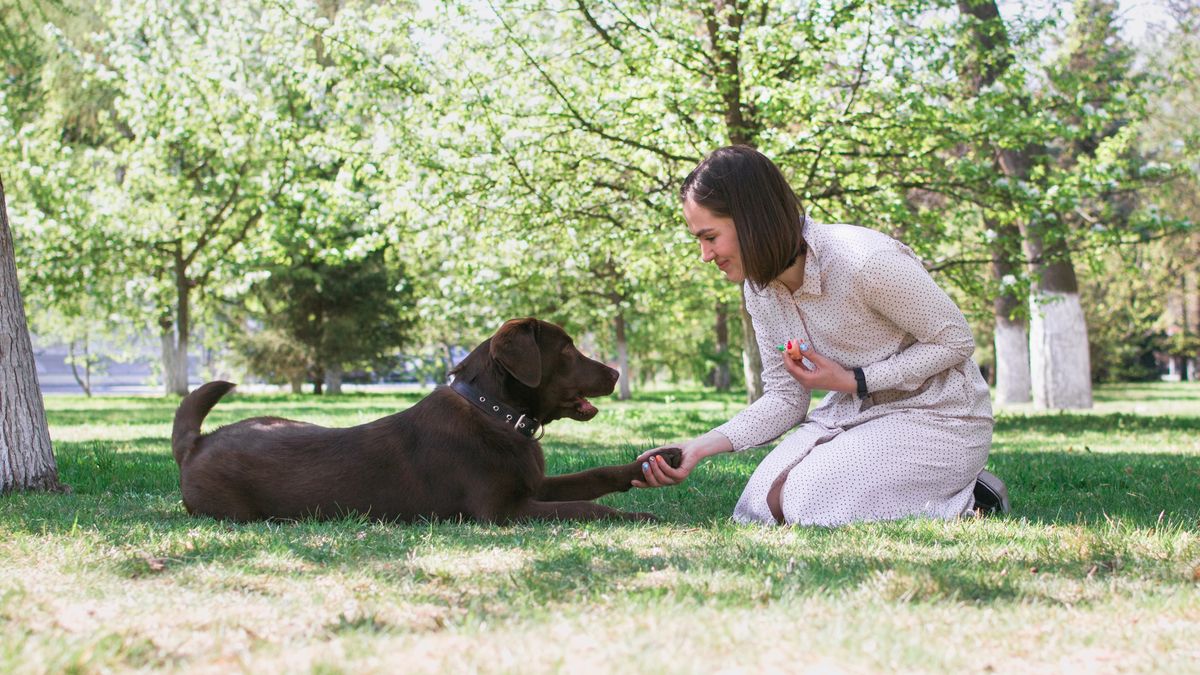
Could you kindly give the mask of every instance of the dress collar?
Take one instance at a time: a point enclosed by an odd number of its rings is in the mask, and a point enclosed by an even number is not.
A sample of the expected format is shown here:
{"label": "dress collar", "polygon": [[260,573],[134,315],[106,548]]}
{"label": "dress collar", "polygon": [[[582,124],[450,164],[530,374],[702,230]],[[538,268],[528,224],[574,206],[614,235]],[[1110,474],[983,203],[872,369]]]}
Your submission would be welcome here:
{"label": "dress collar", "polygon": [[804,279],[799,291],[806,294],[817,295],[822,294],[821,281],[820,255],[814,244],[812,235],[816,225],[806,214],[802,231],[802,235],[807,245],[804,266]]}

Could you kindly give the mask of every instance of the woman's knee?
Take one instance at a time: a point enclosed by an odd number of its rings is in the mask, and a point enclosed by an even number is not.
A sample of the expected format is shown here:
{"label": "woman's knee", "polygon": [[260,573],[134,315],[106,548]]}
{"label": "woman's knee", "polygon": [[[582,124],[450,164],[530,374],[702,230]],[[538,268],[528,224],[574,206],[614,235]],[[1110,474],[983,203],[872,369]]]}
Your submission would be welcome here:
{"label": "woman's knee", "polygon": [[779,495],[779,503],[784,523],[805,525],[814,524],[819,506],[828,505],[828,501],[832,496],[830,486],[818,476],[798,466],[790,472],[783,482]]}
{"label": "woman's knee", "polygon": [[804,462],[792,471],[783,484],[780,499],[784,521],[789,524],[833,526],[840,525],[867,516],[875,510],[870,485],[860,476],[851,475],[846,468],[835,463],[814,462],[806,467]]}

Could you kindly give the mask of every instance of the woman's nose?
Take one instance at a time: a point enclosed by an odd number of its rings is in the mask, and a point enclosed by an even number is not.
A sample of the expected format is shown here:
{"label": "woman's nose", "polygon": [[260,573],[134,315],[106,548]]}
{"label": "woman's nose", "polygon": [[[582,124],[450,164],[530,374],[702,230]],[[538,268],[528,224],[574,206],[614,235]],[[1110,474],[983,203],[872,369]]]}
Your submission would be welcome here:
{"label": "woman's nose", "polygon": [[712,260],[714,257],[712,250],[709,247],[702,243],[700,246],[701,250],[701,260],[706,263]]}

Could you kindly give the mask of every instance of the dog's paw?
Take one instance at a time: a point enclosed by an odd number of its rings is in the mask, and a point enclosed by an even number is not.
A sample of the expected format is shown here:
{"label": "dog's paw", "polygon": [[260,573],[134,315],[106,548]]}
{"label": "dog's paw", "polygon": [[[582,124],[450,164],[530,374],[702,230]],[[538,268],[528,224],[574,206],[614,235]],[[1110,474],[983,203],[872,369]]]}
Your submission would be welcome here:
{"label": "dog's paw", "polygon": [[682,461],[682,450],[679,448],[669,447],[654,453],[649,457],[658,456],[662,456],[671,468],[680,468]]}

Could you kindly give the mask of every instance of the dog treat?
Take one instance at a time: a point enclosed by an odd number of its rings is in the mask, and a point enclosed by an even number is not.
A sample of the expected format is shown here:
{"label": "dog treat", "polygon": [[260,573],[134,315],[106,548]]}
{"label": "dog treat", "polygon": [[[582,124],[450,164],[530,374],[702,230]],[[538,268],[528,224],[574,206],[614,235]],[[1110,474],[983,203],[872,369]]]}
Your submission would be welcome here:
{"label": "dog treat", "polygon": [[777,349],[793,359],[794,360],[800,360],[802,357],[800,343],[790,340],[784,345],[777,345]]}

